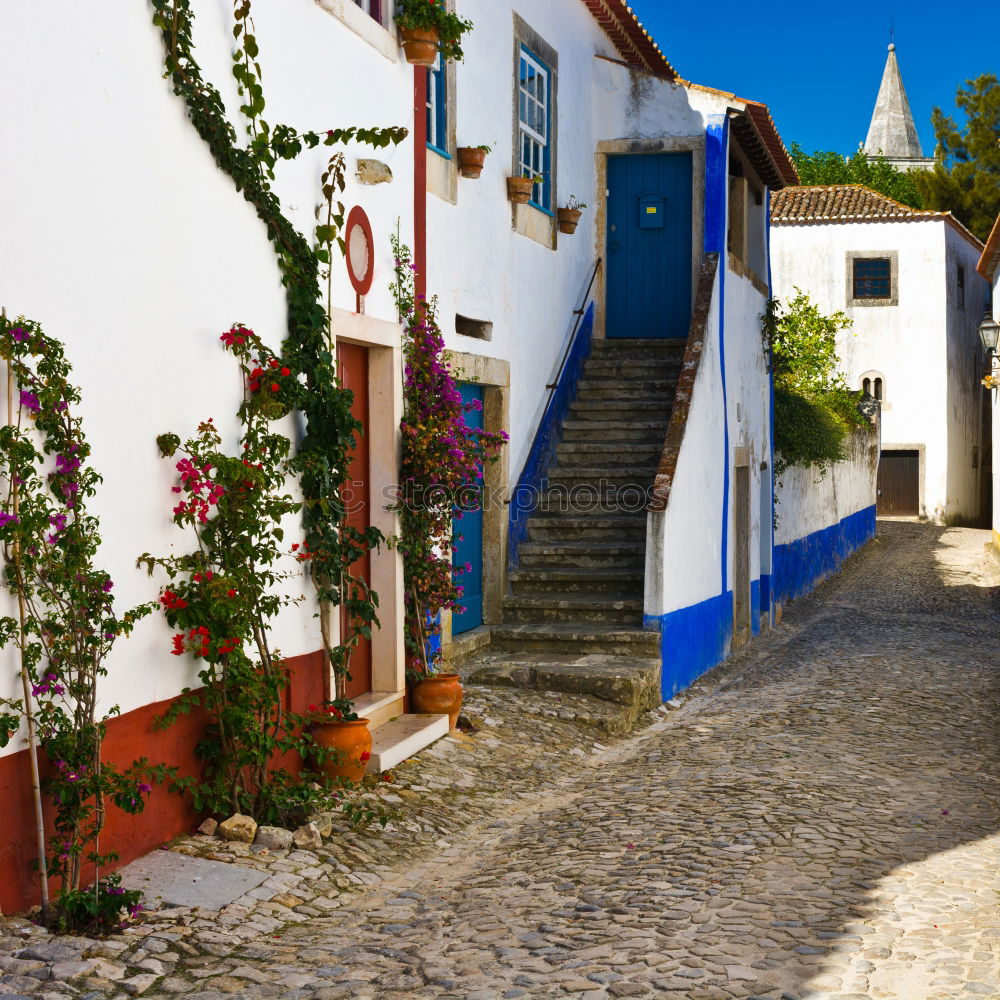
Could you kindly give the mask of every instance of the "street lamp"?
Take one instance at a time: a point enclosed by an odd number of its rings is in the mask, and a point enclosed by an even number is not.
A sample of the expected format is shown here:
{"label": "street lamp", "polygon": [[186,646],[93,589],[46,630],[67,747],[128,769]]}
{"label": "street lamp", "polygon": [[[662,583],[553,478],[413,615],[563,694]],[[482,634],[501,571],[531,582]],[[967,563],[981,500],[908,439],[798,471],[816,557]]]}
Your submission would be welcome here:
{"label": "street lamp", "polygon": [[990,312],[986,312],[983,319],[978,328],[981,341],[984,350],[991,359],[997,356],[997,352],[998,340],[1000,340],[1000,323],[993,319]]}
{"label": "street lamp", "polygon": [[1000,358],[997,349],[1000,338],[1000,323],[993,319],[991,313],[987,311],[978,328],[983,349],[989,359],[991,369],[982,380],[983,386],[991,390],[1000,388],[1000,377],[998,377],[998,370],[993,363],[996,359]]}

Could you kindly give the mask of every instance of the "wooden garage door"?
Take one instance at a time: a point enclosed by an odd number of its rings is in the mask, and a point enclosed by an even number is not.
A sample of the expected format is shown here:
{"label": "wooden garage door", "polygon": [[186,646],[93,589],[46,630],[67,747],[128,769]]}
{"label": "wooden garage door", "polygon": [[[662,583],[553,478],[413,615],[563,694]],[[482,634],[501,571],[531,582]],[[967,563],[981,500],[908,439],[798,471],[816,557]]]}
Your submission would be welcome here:
{"label": "wooden garage door", "polygon": [[919,456],[917,451],[912,451],[884,451],[881,456],[878,473],[878,486],[877,513],[881,515],[919,515]]}

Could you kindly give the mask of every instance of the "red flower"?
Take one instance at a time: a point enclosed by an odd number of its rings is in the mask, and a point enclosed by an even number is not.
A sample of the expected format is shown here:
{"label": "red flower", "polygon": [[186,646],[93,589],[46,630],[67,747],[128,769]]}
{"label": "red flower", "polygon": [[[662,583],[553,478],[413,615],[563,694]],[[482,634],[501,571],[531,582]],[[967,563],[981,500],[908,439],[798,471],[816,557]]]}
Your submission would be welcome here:
{"label": "red flower", "polygon": [[279,373],[283,376],[289,376],[291,373],[290,369],[286,367],[282,367]]}
{"label": "red flower", "polygon": [[173,646],[172,655],[181,656],[184,652],[184,638],[183,634],[178,634],[173,636]]}
{"label": "red flower", "polygon": [[269,365],[271,368],[275,368],[279,367],[279,363],[276,359],[272,359],[269,361]]}
{"label": "red flower", "polygon": [[231,588],[227,591],[227,596],[231,598],[236,596],[237,592],[235,589]]}
{"label": "red flower", "polygon": [[361,754],[360,758],[360,762],[364,763],[371,759],[371,753],[368,751],[366,751]]}
{"label": "red flower", "polygon": [[280,391],[280,385],[277,383],[272,383],[270,387],[271,391],[276,392]]}

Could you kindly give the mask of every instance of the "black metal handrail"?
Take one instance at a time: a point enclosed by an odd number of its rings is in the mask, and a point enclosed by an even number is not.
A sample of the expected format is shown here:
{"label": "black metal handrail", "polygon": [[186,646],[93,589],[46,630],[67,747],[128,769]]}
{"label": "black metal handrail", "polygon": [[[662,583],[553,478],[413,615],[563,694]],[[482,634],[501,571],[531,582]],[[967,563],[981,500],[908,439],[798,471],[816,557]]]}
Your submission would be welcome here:
{"label": "black metal handrail", "polygon": [[569,338],[554,380],[545,386],[550,395],[557,387],[570,352],[574,344],[578,330],[586,311],[586,305],[595,281],[597,273],[603,262],[603,258],[597,257],[593,270],[581,303],[580,308],[573,311],[576,318],[573,330]]}

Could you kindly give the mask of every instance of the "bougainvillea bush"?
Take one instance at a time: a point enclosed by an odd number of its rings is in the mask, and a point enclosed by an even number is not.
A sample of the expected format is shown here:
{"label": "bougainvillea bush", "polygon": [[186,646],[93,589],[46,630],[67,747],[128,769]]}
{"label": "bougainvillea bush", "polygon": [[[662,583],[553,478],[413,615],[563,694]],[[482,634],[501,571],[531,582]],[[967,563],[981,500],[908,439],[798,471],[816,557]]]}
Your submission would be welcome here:
{"label": "bougainvillea bush", "polygon": [[[43,907],[46,921],[66,929],[109,930],[138,905],[138,893],[122,889],[113,878],[100,879],[100,870],[118,858],[101,850],[100,839],[111,806],[132,814],[141,812],[149,787],[143,760],[121,770],[103,757],[102,748],[108,721],[119,709],[99,710],[100,687],[113,644],[155,607],[146,603],[120,613],[115,609],[112,578],[96,564],[101,538],[100,523],[86,507],[101,485],[76,409],[80,402],[80,391],[68,381],[72,370],[62,345],[33,321],[0,317],[0,355],[7,361],[9,420],[0,430],[0,468],[6,488],[0,512],[0,539],[4,556],[3,579],[16,604],[17,616],[0,618],[0,645],[18,650],[22,698],[0,700],[0,746],[5,746],[22,727],[28,731],[30,762],[41,750],[49,766],[33,770]],[[45,876],[59,878],[60,895],[50,912]],[[41,793],[53,803],[50,823],[41,823]],[[80,888],[88,863],[96,873],[92,887]]]}
{"label": "bougainvillea bush", "polygon": [[[224,816],[238,811],[262,822],[295,825],[316,809],[338,804],[353,808],[317,770],[326,754],[308,734],[317,708],[305,716],[285,710],[284,698],[292,677],[282,652],[273,645],[272,626],[282,609],[305,599],[293,591],[295,578],[305,584],[315,555],[306,542],[286,540],[283,521],[301,514],[303,504],[289,492],[295,465],[291,440],[274,428],[273,421],[301,407],[307,387],[289,361],[273,353],[252,330],[238,323],[219,338],[239,362],[246,390],[239,412],[241,431],[238,453],[229,455],[213,419],[209,418],[184,442],[174,433],[157,438],[162,455],[173,460],[177,474],[171,512],[175,524],[189,533],[194,544],[186,554],[161,557],[142,555],[140,564],[163,571],[169,581],[159,600],[173,633],[170,653],[195,659],[202,687],[186,690],[161,722],[165,725],[197,707],[208,716],[208,728],[195,749],[204,769],[199,778],[173,776],[173,789],[191,794],[196,809]],[[342,717],[349,717],[350,705],[341,698],[328,704]],[[304,763],[290,770],[278,761],[288,755]]]}
{"label": "bougainvillea bush", "polygon": [[403,447],[399,504],[400,534],[396,544],[403,555],[406,609],[406,640],[411,676],[433,672],[440,652],[432,652],[430,639],[439,632],[441,610],[463,611],[461,576],[472,567],[453,566],[454,520],[461,521],[464,513],[482,509],[482,491],[476,487],[486,464],[496,461],[507,438],[506,432],[489,432],[468,427],[465,417],[469,411],[483,407],[480,401],[463,402],[436,318],[436,301],[415,298],[412,259],[409,249],[395,236],[392,242],[396,271],[393,293],[404,330],[404,415],[401,425]]}

